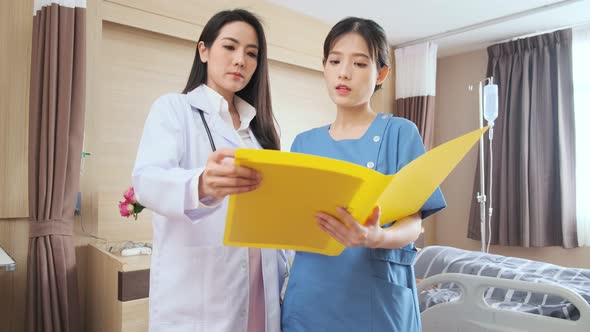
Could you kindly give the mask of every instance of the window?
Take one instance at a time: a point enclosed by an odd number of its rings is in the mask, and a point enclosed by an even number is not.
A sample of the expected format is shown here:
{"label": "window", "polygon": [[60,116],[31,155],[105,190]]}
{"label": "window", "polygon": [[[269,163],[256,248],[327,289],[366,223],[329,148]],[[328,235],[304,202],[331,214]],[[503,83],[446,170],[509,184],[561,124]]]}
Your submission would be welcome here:
{"label": "window", "polygon": [[590,196],[589,192],[590,184],[590,131],[588,127],[590,124],[590,26],[582,29],[573,30],[573,69],[574,91],[574,105],[576,132],[576,208],[578,240],[580,246],[590,246]]}

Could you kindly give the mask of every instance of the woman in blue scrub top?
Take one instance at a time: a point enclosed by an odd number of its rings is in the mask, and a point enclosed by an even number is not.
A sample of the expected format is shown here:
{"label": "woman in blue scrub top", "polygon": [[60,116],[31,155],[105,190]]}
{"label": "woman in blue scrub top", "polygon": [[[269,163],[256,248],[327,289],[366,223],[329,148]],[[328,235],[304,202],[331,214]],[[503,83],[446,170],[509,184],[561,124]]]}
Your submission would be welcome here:
{"label": "woman in blue scrub top", "polygon": [[[416,250],[413,242],[420,236],[421,220],[447,206],[438,188],[419,212],[383,226],[379,226],[380,209],[376,207],[366,221],[355,220],[345,209],[339,209],[337,217],[319,212],[316,216],[319,227],[347,247],[338,257],[297,251],[283,303],[282,320],[282,332],[335,332],[395,331],[404,332],[421,331],[421,326],[413,266]],[[386,114],[375,114],[370,105],[370,98],[385,80],[389,71],[389,50],[383,29],[373,21],[353,17],[342,20],[331,29],[324,43],[324,76],[330,96],[337,107],[337,116],[333,124],[298,134],[292,146],[292,151],[348,161],[374,169],[385,174],[394,174],[425,151],[418,129],[412,122]]]}

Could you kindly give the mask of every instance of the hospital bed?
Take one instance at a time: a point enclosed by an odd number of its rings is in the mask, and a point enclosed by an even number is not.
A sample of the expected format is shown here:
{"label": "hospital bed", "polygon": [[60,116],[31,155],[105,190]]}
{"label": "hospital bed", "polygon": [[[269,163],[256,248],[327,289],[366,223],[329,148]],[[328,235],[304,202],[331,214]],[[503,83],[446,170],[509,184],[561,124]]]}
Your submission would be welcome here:
{"label": "hospital bed", "polygon": [[450,247],[434,246],[421,249],[414,264],[417,278],[422,279],[418,284],[418,289],[423,331],[530,331],[549,332],[590,331],[590,270],[584,269],[567,268],[551,264],[518,258],[468,251]]}

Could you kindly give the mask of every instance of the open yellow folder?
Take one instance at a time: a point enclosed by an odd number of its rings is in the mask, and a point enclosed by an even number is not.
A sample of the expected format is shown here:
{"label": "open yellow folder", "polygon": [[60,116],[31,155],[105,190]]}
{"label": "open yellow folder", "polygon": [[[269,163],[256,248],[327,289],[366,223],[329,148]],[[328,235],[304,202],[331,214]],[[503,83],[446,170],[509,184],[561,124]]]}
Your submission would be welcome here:
{"label": "open yellow folder", "polygon": [[315,214],[320,211],[337,216],[336,207],[347,207],[352,216],[361,221],[366,220],[376,204],[382,207],[381,222],[384,224],[418,212],[431,195],[488,128],[484,127],[436,147],[408,164],[394,175],[384,175],[371,169],[351,163],[328,158],[296,153],[267,150],[237,149],[234,163],[262,172],[263,180],[259,188],[252,192],[230,196],[223,244],[231,246],[290,249],[330,255],[339,255],[345,247],[320,229],[315,220]]}

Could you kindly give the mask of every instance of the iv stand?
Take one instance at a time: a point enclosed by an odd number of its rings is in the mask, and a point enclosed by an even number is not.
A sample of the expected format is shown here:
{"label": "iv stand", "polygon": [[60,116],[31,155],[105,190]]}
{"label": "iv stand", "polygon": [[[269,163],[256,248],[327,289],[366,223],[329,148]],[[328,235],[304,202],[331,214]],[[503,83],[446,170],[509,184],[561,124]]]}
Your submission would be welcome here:
{"label": "iv stand", "polygon": [[[479,160],[480,178],[480,191],[476,193],[476,198],[480,206],[480,216],[481,248],[482,252],[486,253],[486,206],[485,183],[484,151],[484,136],[482,135],[479,146],[480,152]],[[478,82],[478,95],[479,117],[479,127],[480,129],[484,127],[483,118],[484,120],[483,99],[483,85],[488,82],[493,83],[493,77],[489,77]],[[473,91],[473,85],[469,85],[469,91]]]}

